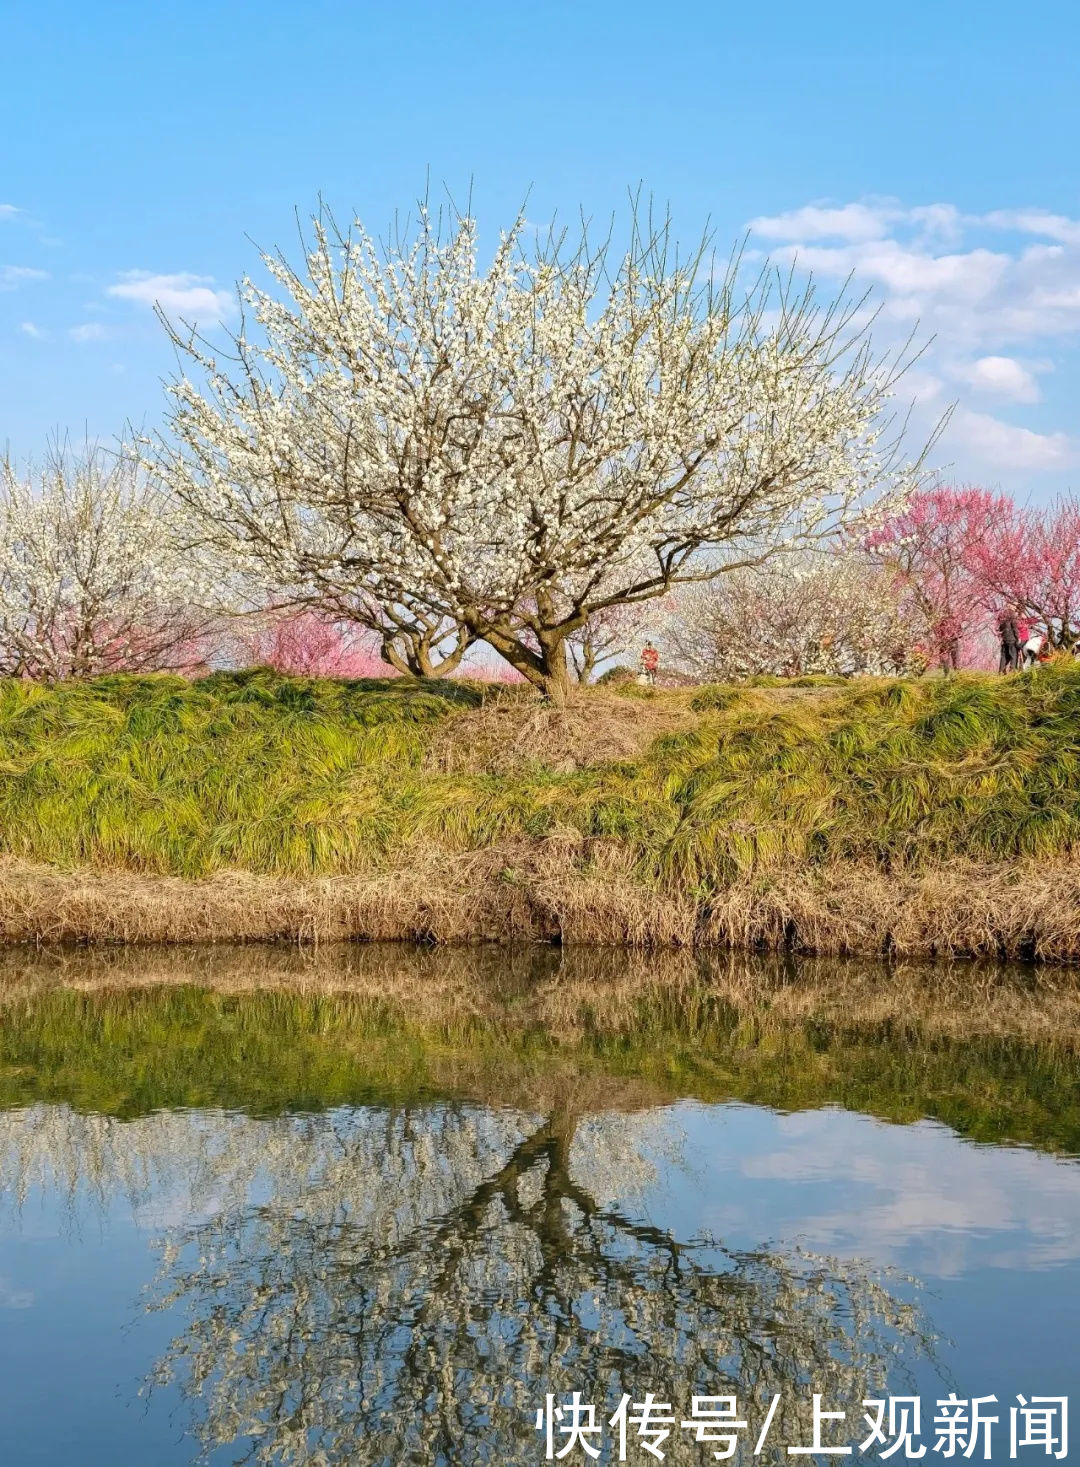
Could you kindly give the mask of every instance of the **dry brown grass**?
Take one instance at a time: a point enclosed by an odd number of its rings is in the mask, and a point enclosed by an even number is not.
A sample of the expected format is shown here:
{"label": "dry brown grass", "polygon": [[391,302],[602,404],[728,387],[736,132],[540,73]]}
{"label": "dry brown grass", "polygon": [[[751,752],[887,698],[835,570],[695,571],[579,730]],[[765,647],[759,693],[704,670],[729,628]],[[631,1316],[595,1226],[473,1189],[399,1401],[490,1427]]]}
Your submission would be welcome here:
{"label": "dry brown grass", "polygon": [[0,867],[0,942],[190,943],[287,939],[296,942],[416,940],[452,943],[555,943],[647,948],[666,946],[926,958],[964,955],[1068,963],[1080,962],[1080,863],[1028,861],[996,865],[957,861],[931,869],[891,876],[861,864],[785,870],[722,887],[706,901],[646,885],[633,876],[626,851],[616,843],[566,834],[464,854],[431,853],[399,869],[367,875],[297,879],[230,871],[199,880],[130,873],[73,872],[9,863]]}
{"label": "dry brown grass", "polygon": [[1080,863],[1027,861],[1000,865],[956,861],[929,870],[888,874],[874,867],[838,865],[812,872],[779,872],[757,887],[747,884],[730,887],[712,902],[702,935],[705,941],[775,950],[786,946],[817,953],[889,954],[901,957],[985,955],[1063,963],[1080,961]]}
{"label": "dry brown grass", "polygon": [[632,698],[592,688],[563,707],[546,706],[531,694],[490,699],[482,706],[454,718],[435,736],[425,762],[428,769],[444,773],[505,775],[539,767],[562,774],[596,765],[638,758],[657,737],[693,728],[700,719],[689,707],[694,691],[666,692],[661,696]]}

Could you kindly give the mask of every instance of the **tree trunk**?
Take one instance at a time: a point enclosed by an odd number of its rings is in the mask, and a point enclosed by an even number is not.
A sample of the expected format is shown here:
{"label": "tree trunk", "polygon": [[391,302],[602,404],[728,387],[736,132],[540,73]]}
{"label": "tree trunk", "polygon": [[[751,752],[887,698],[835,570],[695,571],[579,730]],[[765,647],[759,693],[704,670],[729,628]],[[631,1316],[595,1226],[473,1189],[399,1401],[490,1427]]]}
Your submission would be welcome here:
{"label": "tree trunk", "polygon": [[453,649],[436,663],[436,640],[442,641],[426,634],[397,631],[384,637],[380,649],[381,658],[402,675],[427,678],[436,678],[449,675],[459,666],[465,653],[474,640],[471,634],[463,630],[458,635]]}
{"label": "tree trunk", "polygon": [[580,646],[580,656],[571,647],[571,662],[578,686],[588,686],[591,682],[593,673],[599,659],[597,651],[590,640],[586,639]]}
{"label": "tree trunk", "polygon": [[546,701],[555,706],[564,706],[570,697],[574,686],[567,655],[567,637],[574,628],[569,626],[535,632],[537,647],[531,647],[512,631],[496,626],[484,626],[477,634],[485,640],[517,671],[542,693]]}
{"label": "tree trunk", "polygon": [[567,660],[565,642],[561,640],[551,651],[551,655],[546,658],[547,666],[543,679],[542,688],[546,700],[555,706],[564,706],[570,698],[574,687]]}

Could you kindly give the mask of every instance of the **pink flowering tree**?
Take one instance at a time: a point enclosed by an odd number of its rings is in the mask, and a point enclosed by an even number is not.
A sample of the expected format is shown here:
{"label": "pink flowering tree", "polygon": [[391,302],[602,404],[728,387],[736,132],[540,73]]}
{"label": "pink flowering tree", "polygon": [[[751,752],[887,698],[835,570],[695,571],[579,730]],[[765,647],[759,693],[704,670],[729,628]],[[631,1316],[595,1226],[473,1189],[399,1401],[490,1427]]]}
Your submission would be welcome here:
{"label": "pink flowering tree", "polygon": [[1075,497],[1064,497],[1044,509],[1009,506],[1009,513],[998,516],[990,532],[971,547],[972,571],[986,601],[1015,608],[1038,630],[1045,632],[1052,647],[1070,650],[1080,641],[1080,504]]}
{"label": "pink flowering tree", "polygon": [[388,671],[371,634],[353,624],[342,622],[310,610],[266,617],[249,625],[238,639],[240,656],[248,663],[271,667],[276,671],[293,676],[353,678],[386,676]]}
{"label": "pink flowering tree", "polygon": [[929,659],[945,660],[954,648],[962,661],[981,660],[980,638],[989,622],[992,596],[985,569],[988,546],[1015,514],[1014,502],[1006,496],[976,487],[939,486],[913,493],[902,511],[888,518],[867,537],[862,546],[872,561],[895,579],[897,589],[910,609]]}

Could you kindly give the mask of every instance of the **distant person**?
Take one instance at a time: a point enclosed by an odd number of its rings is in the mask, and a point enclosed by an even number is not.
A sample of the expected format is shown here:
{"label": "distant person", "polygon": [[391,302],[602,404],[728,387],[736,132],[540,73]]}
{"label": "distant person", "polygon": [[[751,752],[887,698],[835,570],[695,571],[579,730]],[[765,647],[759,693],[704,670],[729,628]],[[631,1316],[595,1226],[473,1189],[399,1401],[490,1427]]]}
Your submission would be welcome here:
{"label": "distant person", "polygon": [[659,662],[659,653],[651,641],[647,640],[641,655],[641,669],[643,681],[649,685],[655,685]]}
{"label": "distant person", "polygon": [[1021,660],[1023,668],[1030,668],[1038,661],[1045,661],[1048,657],[1048,638],[1042,633],[1028,627],[1020,626],[1021,640]]}
{"label": "distant person", "polygon": [[1013,610],[1006,608],[998,616],[997,627],[1000,645],[999,673],[1004,674],[1017,669],[1019,665],[1020,642],[1017,615]]}
{"label": "distant person", "polygon": [[935,644],[942,673],[947,676],[958,671],[960,664],[960,646],[961,628],[957,619],[951,615],[946,615],[939,620],[934,629]]}

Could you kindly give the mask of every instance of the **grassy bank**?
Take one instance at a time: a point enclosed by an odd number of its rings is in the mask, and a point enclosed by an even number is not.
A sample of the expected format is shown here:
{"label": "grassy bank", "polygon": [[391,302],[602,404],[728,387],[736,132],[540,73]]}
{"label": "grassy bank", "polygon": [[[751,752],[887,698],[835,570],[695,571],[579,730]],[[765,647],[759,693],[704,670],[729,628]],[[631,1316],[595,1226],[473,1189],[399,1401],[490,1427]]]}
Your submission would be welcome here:
{"label": "grassy bank", "polygon": [[175,678],[115,678],[82,685],[0,684],[0,934],[11,940],[43,937],[182,940],[287,935],[745,944],[821,951],[986,952],[1074,961],[1080,950],[1080,668],[1053,665],[1019,676],[661,691],[588,692],[566,710],[542,709],[527,692],[461,684],[287,680],[264,672],[216,675],[191,685]]}

